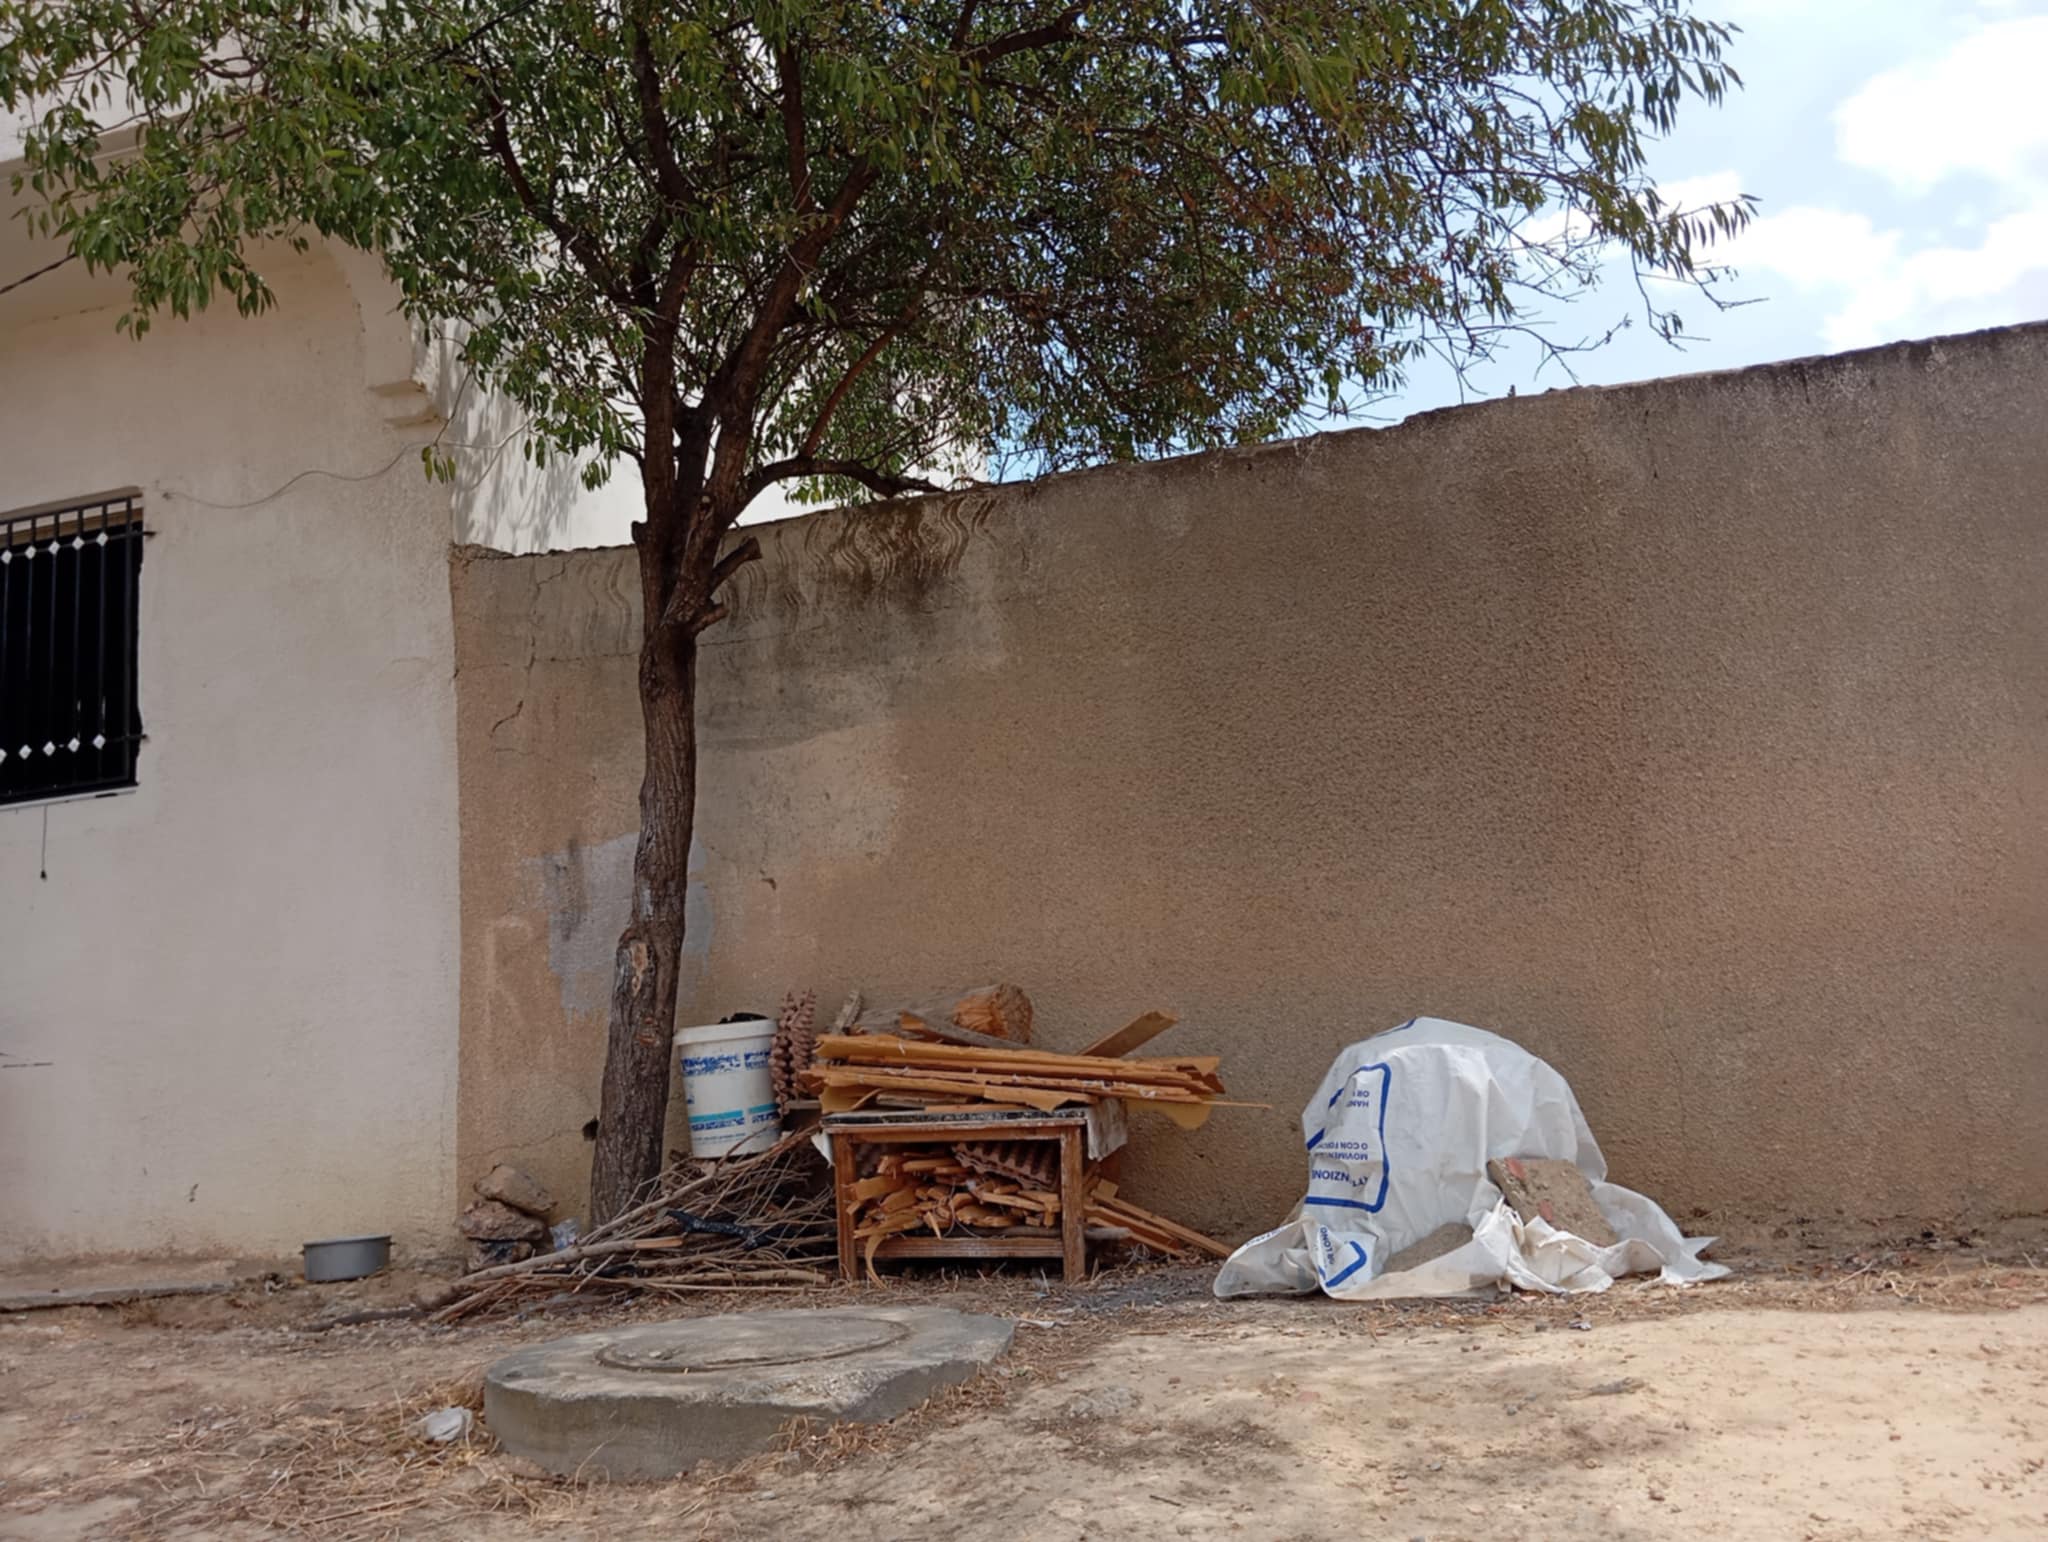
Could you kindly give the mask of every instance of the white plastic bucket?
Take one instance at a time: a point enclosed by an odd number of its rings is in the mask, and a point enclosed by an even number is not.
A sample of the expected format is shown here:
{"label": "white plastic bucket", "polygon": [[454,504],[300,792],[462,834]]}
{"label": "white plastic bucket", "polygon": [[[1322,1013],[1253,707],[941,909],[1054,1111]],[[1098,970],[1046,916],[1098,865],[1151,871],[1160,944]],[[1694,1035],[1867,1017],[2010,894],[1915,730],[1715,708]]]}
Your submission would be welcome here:
{"label": "white plastic bucket", "polygon": [[736,1150],[761,1151],[772,1145],[779,1134],[779,1116],[773,1093],[770,1064],[775,1025],[771,1019],[753,1020],[680,1029],[674,1035],[679,1070],[683,1078],[692,1156],[700,1158],[717,1157]]}

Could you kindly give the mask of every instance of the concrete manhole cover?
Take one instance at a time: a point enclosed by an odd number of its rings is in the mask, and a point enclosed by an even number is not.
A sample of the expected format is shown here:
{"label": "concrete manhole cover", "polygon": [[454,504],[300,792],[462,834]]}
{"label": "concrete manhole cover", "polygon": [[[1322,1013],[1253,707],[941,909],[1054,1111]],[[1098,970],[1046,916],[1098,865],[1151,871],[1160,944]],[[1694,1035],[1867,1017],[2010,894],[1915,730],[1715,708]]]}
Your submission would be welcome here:
{"label": "concrete manhole cover", "polygon": [[733,1324],[741,1318],[718,1318],[668,1325],[661,1337],[642,1342],[614,1342],[597,1351],[598,1363],[619,1370],[661,1373],[694,1373],[762,1367],[791,1366],[846,1357],[896,1344],[911,1335],[912,1325],[876,1317],[831,1317],[821,1314],[808,1320],[800,1336],[763,1343],[752,1333],[734,1331]]}
{"label": "concrete manhole cover", "polygon": [[965,1381],[1009,1347],[1013,1327],[1007,1320],[938,1308],[906,1306],[735,1314],[623,1328],[562,1339],[520,1350],[491,1365],[485,1377],[485,1420],[505,1448],[557,1474],[629,1480],[673,1477],[706,1460],[722,1464],[771,1447],[787,1421],[799,1415],[822,1422],[882,1422],[909,1410],[938,1389]]}

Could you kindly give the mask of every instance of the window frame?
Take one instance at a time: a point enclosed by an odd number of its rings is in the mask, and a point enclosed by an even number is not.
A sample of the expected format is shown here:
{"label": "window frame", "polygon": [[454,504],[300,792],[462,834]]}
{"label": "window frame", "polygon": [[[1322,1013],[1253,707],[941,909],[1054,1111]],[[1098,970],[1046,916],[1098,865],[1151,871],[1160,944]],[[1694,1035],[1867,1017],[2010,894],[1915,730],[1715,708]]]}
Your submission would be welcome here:
{"label": "window frame", "polygon": [[[134,543],[121,571],[130,588],[119,602],[122,613],[111,628],[107,625],[108,601],[104,587],[107,557],[102,558],[99,604],[101,639],[114,644],[115,657],[110,659],[102,648],[93,686],[101,696],[109,695],[110,669],[124,673],[123,694],[130,745],[123,780],[110,784],[57,785],[12,796],[0,786],[0,816],[10,811],[122,796],[140,790],[141,753],[149,738],[141,714],[141,573],[147,542],[155,533],[148,528],[142,489],[130,487],[0,511],[0,553],[6,553],[5,583],[12,589],[15,565],[36,560],[26,554],[31,549],[60,561],[65,543],[77,552],[86,541],[108,548],[109,539]],[[65,655],[74,689],[82,682],[79,663],[87,642],[81,635]],[[74,586],[72,623],[75,636],[80,623],[82,591]],[[72,752],[85,725],[73,717],[73,740],[55,748]],[[23,584],[19,603],[32,608],[35,591]],[[20,753],[19,745],[3,745],[9,761]],[[119,658],[121,641],[126,640],[126,665]],[[51,615],[59,614],[53,590]],[[8,638],[0,633],[0,649]]]}

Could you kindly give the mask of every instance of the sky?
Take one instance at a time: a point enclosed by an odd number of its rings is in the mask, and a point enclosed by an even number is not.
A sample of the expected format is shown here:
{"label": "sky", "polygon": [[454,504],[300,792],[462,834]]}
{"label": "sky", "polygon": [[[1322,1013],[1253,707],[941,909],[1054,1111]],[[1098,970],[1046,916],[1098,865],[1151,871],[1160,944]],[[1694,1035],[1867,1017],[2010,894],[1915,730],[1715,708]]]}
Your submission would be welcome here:
{"label": "sky", "polygon": [[[1718,107],[1690,102],[1671,138],[1651,147],[1650,170],[1662,190],[1691,206],[1751,193],[1760,201],[1751,227],[1710,256],[1739,270],[1723,295],[1755,303],[1722,313],[1695,295],[1677,305],[1694,341],[1676,351],[1636,324],[1603,348],[1571,358],[1580,384],[1615,383],[1863,347],[2048,317],[2048,0],[1699,0],[1697,13],[1741,27],[1729,56],[1746,84]],[[1625,265],[1611,265],[1602,286],[1570,303],[1550,305],[1546,324],[1560,341],[1595,336],[1642,307]],[[1462,399],[1567,386],[1576,382],[1527,346],[1466,381]],[[1460,401],[1460,383],[1446,368],[1418,368],[1405,392],[1371,412],[1380,421]]]}

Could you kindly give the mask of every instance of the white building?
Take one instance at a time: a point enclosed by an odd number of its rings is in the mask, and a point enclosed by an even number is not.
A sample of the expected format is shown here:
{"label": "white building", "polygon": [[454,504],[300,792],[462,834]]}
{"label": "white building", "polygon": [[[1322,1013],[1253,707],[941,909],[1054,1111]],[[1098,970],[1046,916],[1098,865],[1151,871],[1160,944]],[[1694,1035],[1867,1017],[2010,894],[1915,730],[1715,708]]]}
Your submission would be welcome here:
{"label": "white building", "polygon": [[[254,321],[224,305],[186,324],[163,317],[139,343],[115,332],[126,285],[68,263],[0,295],[0,741],[0,1260],[136,1252],[273,1253],[312,1237],[372,1230],[444,1245],[453,1208],[458,969],[455,715],[447,553],[451,540],[522,550],[620,542],[638,498],[631,473],[589,496],[567,464],[539,472],[524,460],[506,404],[460,388],[438,355],[418,351],[376,263],[350,251],[277,249],[265,269],[280,303]],[[59,257],[0,205],[0,285]],[[455,446],[464,471],[455,491],[425,479],[419,448],[437,438]]]}

